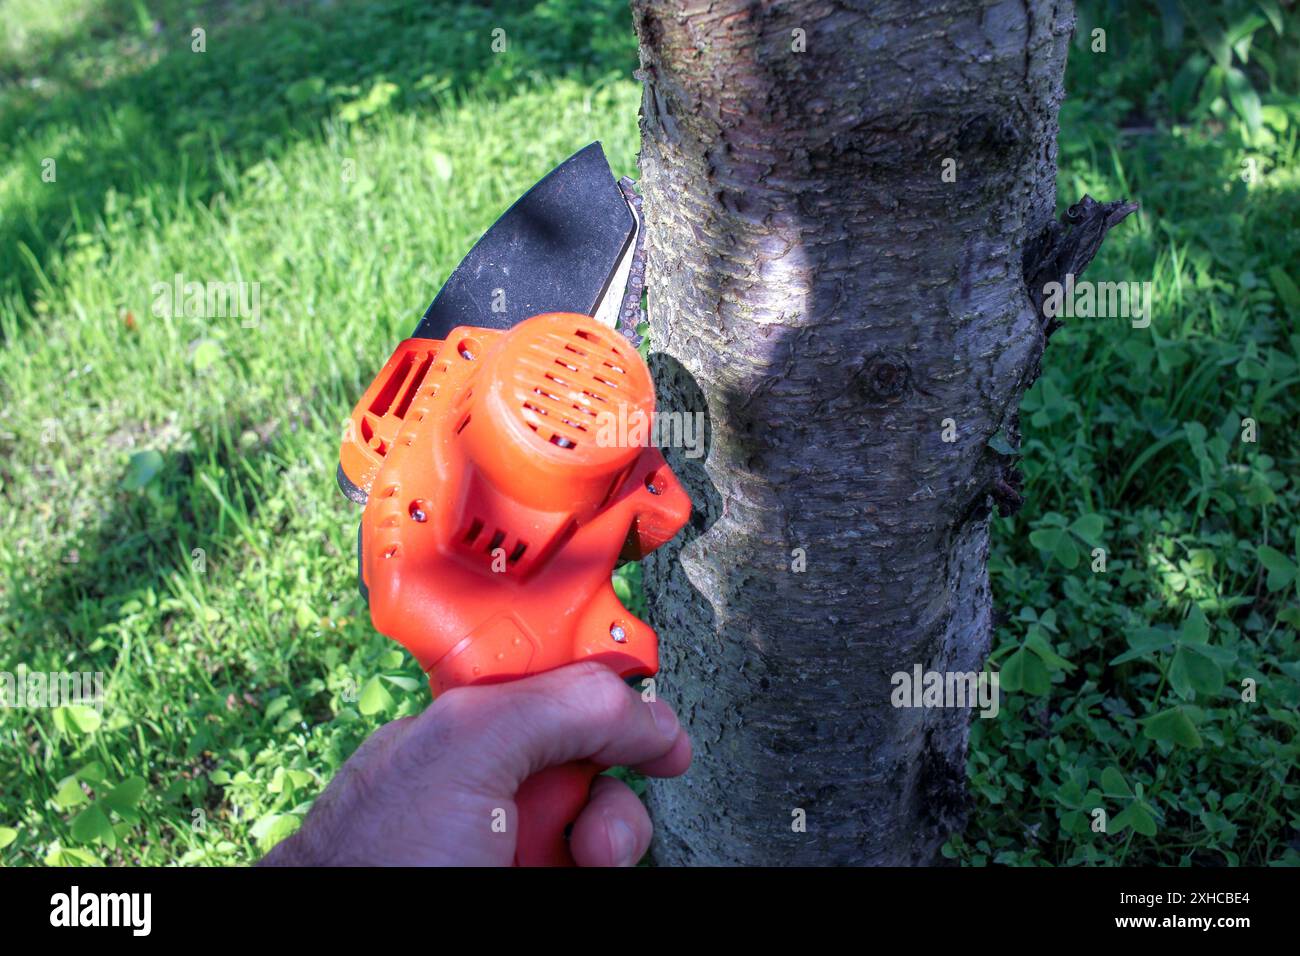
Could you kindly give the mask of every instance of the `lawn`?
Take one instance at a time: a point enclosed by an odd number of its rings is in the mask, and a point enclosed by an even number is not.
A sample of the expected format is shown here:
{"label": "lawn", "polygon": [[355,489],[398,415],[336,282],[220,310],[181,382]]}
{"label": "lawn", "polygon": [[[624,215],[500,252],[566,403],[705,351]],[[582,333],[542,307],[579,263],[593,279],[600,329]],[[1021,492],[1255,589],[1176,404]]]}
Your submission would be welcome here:
{"label": "lawn", "polygon": [[[515,197],[563,156],[599,138],[617,174],[636,175],[638,87],[631,15],[620,0],[525,3],[179,2],[175,0],[0,0],[0,522],[0,672],[100,671],[106,676],[104,708],[0,709],[0,860],[6,863],[245,864],[295,828],[319,789],[370,730],[427,704],[427,688],[407,654],[373,632],[355,582],[356,512],[333,484],[338,444],[350,406],[472,242]],[[993,659],[1008,692],[997,720],[975,720],[970,770],[975,803],[969,826],[946,850],[964,863],[1300,863],[1299,519],[1300,101],[1296,17],[1265,3],[1231,3],[1213,17],[1124,12],[1120,4],[1090,3],[1071,60],[1061,138],[1060,199],[1133,197],[1143,209],[1111,235],[1088,278],[1152,282],[1152,324],[1077,318],[1056,335],[1023,411],[1026,504],[1015,518],[997,519],[991,566],[999,614]],[[188,282],[244,283],[255,308],[203,319],[171,290]],[[1108,27],[1108,52],[1090,50],[1091,28]],[[1096,806],[1109,811],[1107,833],[1092,830]]]}

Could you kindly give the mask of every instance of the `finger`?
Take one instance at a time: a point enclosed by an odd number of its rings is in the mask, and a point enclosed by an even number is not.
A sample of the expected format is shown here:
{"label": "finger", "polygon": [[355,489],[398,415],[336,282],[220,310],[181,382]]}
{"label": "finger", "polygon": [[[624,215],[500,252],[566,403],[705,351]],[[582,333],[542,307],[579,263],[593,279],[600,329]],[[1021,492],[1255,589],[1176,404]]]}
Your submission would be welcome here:
{"label": "finger", "polygon": [[409,731],[416,718],[412,716],[408,716],[395,719],[381,726],[375,731],[363,742],[362,747],[381,748],[393,744]]}
{"label": "finger", "polygon": [[643,803],[626,784],[616,778],[602,775],[593,782],[590,800],[574,823],[569,845],[575,861],[579,866],[634,866],[644,855],[649,846],[652,834],[651,822]]}
{"label": "finger", "polygon": [[[688,770],[693,756],[693,749],[689,736],[682,729],[669,751],[661,756],[640,764],[634,765],[632,769],[645,776],[665,778],[680,776]],[[659,706],[665,706],[659,701]]]}
{"label": "finger", "polygon": [[384,760],[391,751],[400,744],[412,727],[417,718],[408,716],[393,720],[381,726],[362,742],[345,766],[350,765],[355,767],[368,766],[373,763]]}
{"label": "finger", "polygon": [[514,788],[538,769],[587,758],[605,765],[649,763],[673,751],[682,732],[673,711],[661,702],[649,705],[608,668],[595,663],[580,663],[504,684],[454,689],[442,695],[421,717],[406,742],[418,747],[424,741],[453,750],[470,782]]}

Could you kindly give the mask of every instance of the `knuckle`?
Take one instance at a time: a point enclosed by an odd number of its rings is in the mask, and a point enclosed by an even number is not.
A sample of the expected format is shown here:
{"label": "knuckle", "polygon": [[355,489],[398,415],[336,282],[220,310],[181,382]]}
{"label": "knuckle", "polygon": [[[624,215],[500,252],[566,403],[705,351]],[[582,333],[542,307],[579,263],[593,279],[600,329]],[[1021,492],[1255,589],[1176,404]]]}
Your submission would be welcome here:
{"label": "knuckle", "polygon": [[395,739],[395,757],[401,761],[425,765],[443,754],[466,726],[468,707],[472,702],[456,691],[449,691],[440,696],[425,712],[413,718],[402,736]]}
{"label": "knuckle", "polygon": [[464,686],[446,690],[437,697],[424,715],[433,719],[442,727],[451,728],[463,728],[472,723],[483,710],[485,702],[481,687]]}
{"label": "knuckle", "polygon": [[587,663],[580,665],[582,671],[578,676],[577,694],[584,707],[591,711],[593,718],[602,722],[617,723],[625,721],[630,715],[633,703],[633,698],[624,682],[610,669],[600,664]]}

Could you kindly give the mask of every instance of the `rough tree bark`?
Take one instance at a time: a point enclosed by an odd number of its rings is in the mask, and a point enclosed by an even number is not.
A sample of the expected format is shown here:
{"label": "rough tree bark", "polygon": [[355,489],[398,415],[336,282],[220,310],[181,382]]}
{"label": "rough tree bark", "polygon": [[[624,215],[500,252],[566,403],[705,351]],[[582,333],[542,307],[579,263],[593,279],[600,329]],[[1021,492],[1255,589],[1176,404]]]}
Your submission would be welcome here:
{"label": "rough tree bark", "polygon": [[[830,0],[632,0],[642,62],[642,181],[649,236],[648,279],[652,350],[662,410],[700,410],[708,415],[708,452],[702,461],[669,451],[698,508],[687,534],[652,558],[645,573],[652,620],[663,639],[661,693],[679,708],[696,744],[695,766],[685,778],[650,785],[659,863],[929,863],[964,813],[968,710],[893,708],[891,674],[914,670],[979,671],[990,646],[991,600],[986,568],[990,504],[1017,499],[1015,474],[987,442],[1000,430],[1018,442],[1015,409],[1038,368],[1047,332],[1029,285],[1081,270],[1120,211],[1117,204],[1084,204],[1058,226],[1054,217],[1057,118],[1073,9],[1063,0],[834,2]],[[948,418],[956,440],[943,440]]]}

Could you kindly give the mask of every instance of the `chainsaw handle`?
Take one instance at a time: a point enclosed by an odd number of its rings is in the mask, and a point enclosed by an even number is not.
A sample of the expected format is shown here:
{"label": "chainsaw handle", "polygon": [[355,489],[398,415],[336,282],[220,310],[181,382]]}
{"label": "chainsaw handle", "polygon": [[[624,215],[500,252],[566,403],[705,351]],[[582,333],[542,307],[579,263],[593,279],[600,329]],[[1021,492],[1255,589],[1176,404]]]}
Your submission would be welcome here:
{"label": "chainsaw handle", "polygon": [[518,813],[518,835],[515,860],[516,866],[576,866],[569,848],[568,828],[577,819],[588,800],[593,780],[606,768],[589,760],[581,760],[547,768],[532,775],[521,784],[515,796]]}

